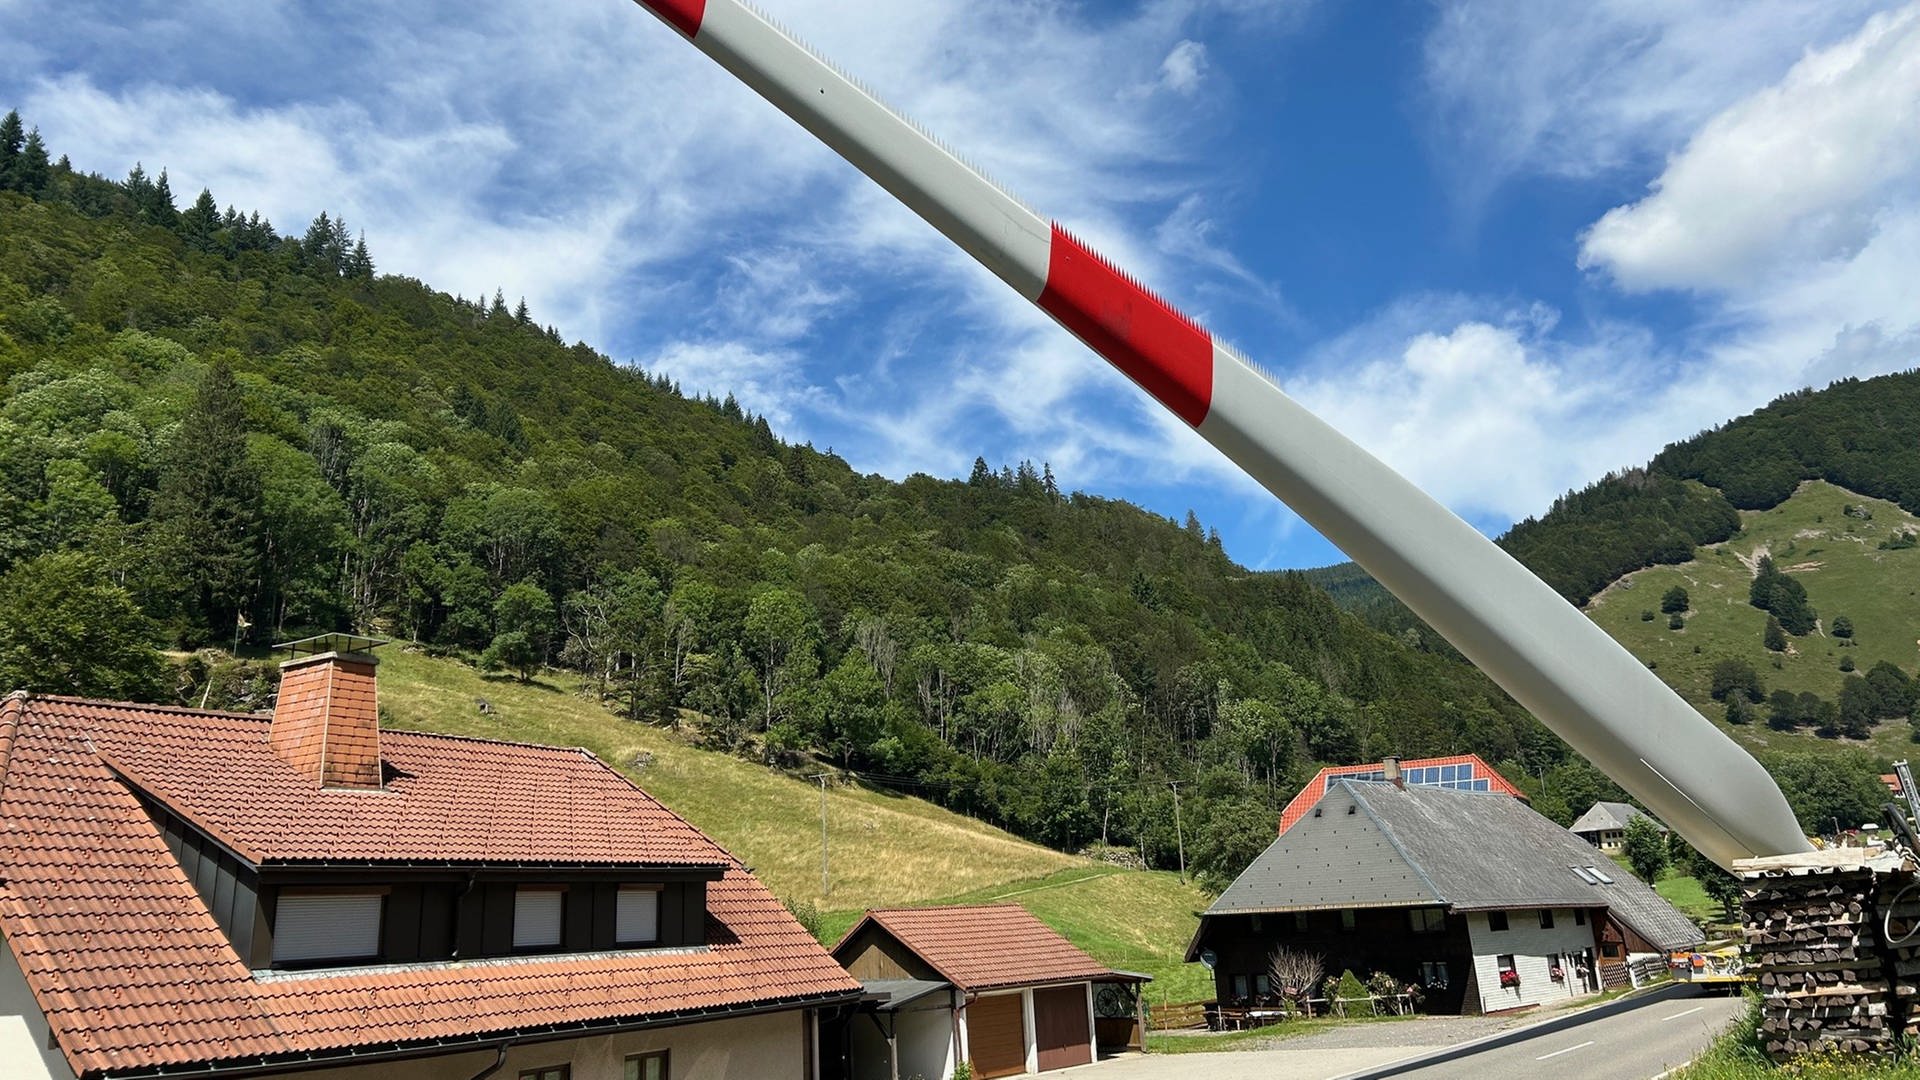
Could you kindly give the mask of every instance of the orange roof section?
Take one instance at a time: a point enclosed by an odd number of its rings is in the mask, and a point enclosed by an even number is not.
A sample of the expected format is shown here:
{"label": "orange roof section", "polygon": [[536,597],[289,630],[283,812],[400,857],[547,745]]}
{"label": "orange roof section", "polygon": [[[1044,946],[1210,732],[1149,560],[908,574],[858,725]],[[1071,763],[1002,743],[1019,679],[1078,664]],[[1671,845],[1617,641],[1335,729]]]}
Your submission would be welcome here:
{"label": "orange roof section", "polygon": [[1120,975],[1076,947],[1021,906],[1011,903],[869,910],[834,946],[835,953],[871,923],[885,930],[962,991],[975,991],[1110,978]]}
{"label": "orange roof section", "polygon": [[416,863],[724,867],[732,860],[718,845],[586,751],[395,731],[379,734],[386,783],[379,789],[323,788],[318,779],[275,755],[265,717],[34,696],[27,702],[30,714],[64,730],[84,733],[88,751],[133,788],[145,793],[257,866],[351,861]]}
{"label": "orange roof section", "polygon": [[[1306,815],[1325,792],[1330,778],[1346,777],[1381,771],[1384,766],[1383,762],[1323,767],[1282,810],[1276,834],[1284,834],[1293,824]],[[1473,778],[1489,780],[1488,790],[1528,801],[1526,795],[1477,755],[1468,754],[1419,759],[1406,759],[1401,762],[1402,770],[1468,765],[1474,769]]]}
{"label": "orange roof section", "polygon": [[[15,695],[0,706],[0,930],[76,1074],[87,1077],[183,1070],[187,1066],[321,1062],[356,1051],[432,1052],[527,1032],[569,1031],[845,997],[860,988],[752,874],[677,816],[581,752],[394,733],[381,738],[401,792],[321,792],[316,784],[266,776],[265,722],[251,717]],[[372,857],[371,836],[386,835],[402,851],[472,859],[529,856],[519,819],[528,814],[560,832],[546,837],[559,862],[620,865],[674,858],[696,866],[724,859],[724,875],[709,886],[706,948],[563,955],[256,975],[231,947],[120,768],[134,770],[176,798],[192,794],[194,812],[259,854]],[[357,810],[326,814],[310,831],[288,814],[336,797]],[[531,779],[551,769],[555,777],[528,790],[491,787],[501,777]],[[588,789],[543,810],[537,798],[576,781]],[[221,759],[245,781],[232,787],[214,773]],[[404,790],[401,774],[437,793],[433,798]],[[239,801],[251,795],[268,799],[258,817]],[[640,843],[637,860],[620,850],[628,840]],[[375,810],[366,800],[385,798],[395,807]],[[637,825],[613,819],[638,810]]]}

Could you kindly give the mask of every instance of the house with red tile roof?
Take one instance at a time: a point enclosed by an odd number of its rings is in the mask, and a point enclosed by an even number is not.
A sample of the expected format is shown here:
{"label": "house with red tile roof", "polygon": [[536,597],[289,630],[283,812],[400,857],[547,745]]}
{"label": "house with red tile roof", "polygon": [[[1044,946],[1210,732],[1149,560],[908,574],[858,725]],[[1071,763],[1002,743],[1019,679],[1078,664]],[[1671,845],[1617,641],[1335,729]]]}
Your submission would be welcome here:
{"label": "house with red tile roof", "polygon": [[849,1065],[850,1080],[897,1080],[909,1076],[946,1077],[965,1061],[982,1080],[1091,1064],[1100,1050],[1137,1045],[1142,1029],[1138,989],[1148,976],[1112,970],[1076,947],[1017,904],[993,904],[869,910],[832,949],[834,957],[865,985],[870,999],[864,1015],[846,1026],[840,1049]]}
{"label": "house with red tile roof", "polygon": [[817,1075],[817,1018],[850,1007],[864,992],[750,871],[706,836],[586,751],[379,729],[371,640],[334,636],[288,661],[272,718],[14,693],[0,704],[0,1054],[6,1076],[71,1078],[310,1075],[345,1078],[497,1076],[538,1080],[654,1080],[735,1077],[808,1079]]}
{"label": "house with red tile roof", "polygon": [[1529,803],[1524,793],[1475,754],[1467,754],[1420,759],[1390,759],[1373,763],[1323,767],[1282,810],[1276,832],[1283,835],[1310,810],[1340,780],[1389,782],[1391,770],[1397,768],[1403,784],[1414,786],[1430,786],[1444,789],[1501,793]]}

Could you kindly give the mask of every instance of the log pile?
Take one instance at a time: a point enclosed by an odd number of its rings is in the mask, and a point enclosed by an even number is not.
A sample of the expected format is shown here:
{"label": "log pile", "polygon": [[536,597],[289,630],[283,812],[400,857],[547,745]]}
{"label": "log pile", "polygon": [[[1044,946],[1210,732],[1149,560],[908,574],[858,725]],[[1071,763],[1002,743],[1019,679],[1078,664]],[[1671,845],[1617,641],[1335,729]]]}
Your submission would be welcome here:
{"label": "log pile", "polygon": [[[1920,926],[1920,888],[1907,889],[1915,879],[1908,868],[1828,861],[1820,865],[1748,874],[1744,924],[1749,968],[1754,971],[1763,1002],[1762,1039],[1767,1053],[1780,1062],[1811,1053],[1893,1054],[1902,1036],[1920,1032],[1920,998],[1915,997],[1916,979],[1920,979],[1920,934],[1903,941],[1907,927]],[[1892,908],[1894,940],[1885,935],[1882,915]]]}

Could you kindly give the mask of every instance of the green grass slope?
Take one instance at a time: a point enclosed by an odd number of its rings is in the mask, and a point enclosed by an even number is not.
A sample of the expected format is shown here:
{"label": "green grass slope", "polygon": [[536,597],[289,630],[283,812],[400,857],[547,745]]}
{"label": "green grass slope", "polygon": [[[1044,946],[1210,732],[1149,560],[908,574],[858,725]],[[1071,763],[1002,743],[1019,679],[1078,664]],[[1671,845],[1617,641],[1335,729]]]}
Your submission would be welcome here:
{"label": "green grass slope", "polygon": [[[855,787],[831,787],[827,796],[832,891],[823,896],[819,884],[819,787],[722,753],[696,748],[671,731],[622,720],[596,703],[570,679],[550,677],[525,684],[395,646],[381,651],[380,699],[389,728],[583,747],[615,767],[740,857],[778,894],[819,905],[823,940],[835,941],[866,907],[944,902],[1017,902],[1104,963],[1155,976],[1154,1000],[1194,1000],[1212,993],[1206,971],[1181,959],[1209,896],[1171,873],[1123,870],[1056,852],[918,799]],[[491,715],[480,714],[475,701],[484,698],[494,707]]]}
{"label": "green grass slope", "polygon": [[[461,662],[434,659],[396,646],[381,651],[380,702],[393,728],[587,748],[741,857],[778,894],[831,907],[911,903],[1049,874],[1087,861],[1024,841],[1006,832],[917,799],[855,787],[832,787],[827,796],[832,893],[821,896],[819,787],[722,753],[695,748],[671,731],[616,718],[568,679],[550,676],[527,684],[484,674]],[[474,703],[483,697],[494,707],[493,715],[482,715]]]}
{"label": "green grass slope", "polygon": [[[1742,530],[1729,541],[1697,549],[1693,561],[1645,569],[1625,576],[1594,597],[1586,607],[1591,617],[1709,716],[1717,720],[1725,710],[1709,696],[1713,663],[1725,658],[1747,659],[1760,674],[1769,690],[1810,691],[1833,701],[1842,682],[1841,657],[1850,655],[1861,674],[1883,659],[1912,672],[1920,633],[1920,548],[1885,552],[1878,545],[1900,529],[1920,529],[1920,520],[1889,502],[1865,497],[1822,481],[1810,481],[1773,509],[1741,512]],[[1786,654],[1769,653],[1761,642],[1767,614],[1747,603],[1752,564],[1763,551],[1805,586],[1822,624],[1806,637],[1790,637]],[[1727,729],[1749,745],[1788,749],[1824,742],[1810,733],[1780,733],[1759,723]],[[1659,610],[1662,594],[1675,584],[1687,588],[1691,602],[1684,629],[1672,630]],[[1905,756],[1911,744],[1908,724],[1881,724],[1870,749],[1892,756]],[[1839,615],[1847,615],[1856,628],[1851,644],[1831,636],[1828,629]],[[1866,509],[1871,518],[1844,513],[1847,506]],[[1650,622],[1641,618],[1648,609],[1657,614]]]}

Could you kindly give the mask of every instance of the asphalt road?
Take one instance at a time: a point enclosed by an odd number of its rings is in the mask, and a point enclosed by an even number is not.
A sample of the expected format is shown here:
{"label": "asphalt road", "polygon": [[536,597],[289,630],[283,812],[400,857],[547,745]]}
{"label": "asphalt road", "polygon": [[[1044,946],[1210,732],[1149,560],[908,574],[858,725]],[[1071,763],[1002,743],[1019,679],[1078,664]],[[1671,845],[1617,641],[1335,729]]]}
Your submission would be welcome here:
{"label": "asphalt road", "polygon": [[1736,1018],[1744,1006],[1739,997],[1678,985],[1651,994],[1578,1012],[1564,1018],[1421,1056],[1414,1060],[1348,1075],[1354,1080],[1394,1077],[1398,1080],[1434,1080],[1470,1076],[1478,1080],[1529,1080],[1550,1076],[1578,1077],[1582,1080],[1647,1080],[1692,1059]]}
{"label": "asphalt road", "polygon": [[1589,1080],[1647,1080],[1693,1058],[1736,1018],[1744,1005],[1738,997],[1710,996],[1692,987],[1676,986],[1546,1019],[1510,1017],[1430,1017],[1390,1023],[1342,1026],[1257,1049],[1132,1057],[1085,1067],[1090,1080],[1361,1080],[1459,1078],[1478,1080],[1535,1080],[1552,1076]]}

